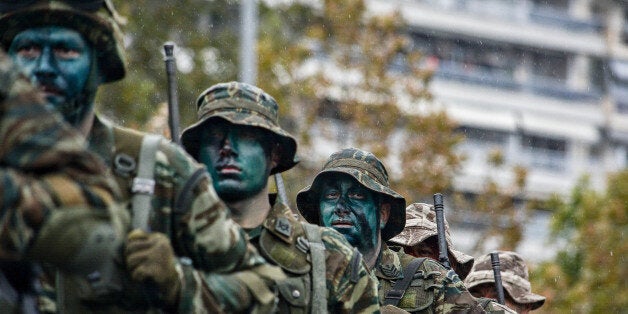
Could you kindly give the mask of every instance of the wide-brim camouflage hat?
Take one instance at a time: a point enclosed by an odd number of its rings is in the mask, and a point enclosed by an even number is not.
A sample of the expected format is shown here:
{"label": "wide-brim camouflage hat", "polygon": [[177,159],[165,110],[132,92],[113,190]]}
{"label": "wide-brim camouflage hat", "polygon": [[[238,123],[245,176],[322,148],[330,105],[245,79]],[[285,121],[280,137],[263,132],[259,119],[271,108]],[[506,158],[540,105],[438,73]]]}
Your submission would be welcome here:
{"label": "wide-brim camouflage hat", "polygon": [[405,225],[405,198],[390,188],[387,171],[381,161],[375,157],[372,153],[355,148],[347,148],[332,154],[327,161],[321,172],[318,173],[312,184],[300,191],[297,195],[297,207],[304,217],[311,223],[320,225],[319,198],[321,190],[321,183],[324,177],[337,173],[341,173],[348,174],[359,182],[363,186],[383,196],[386,202],[391,204],[390,215],[388,220],[385,226],[382,230],[382,239],[386,241],[401,232]]}
{"label": "wide-brim camouflage hat", "polygon": [[[544,304],[546,297],[531,292],[531,285],[529,281],[528,269],[522,257],[515,252],[507,251],[498,251],[502,282],[504,288],[512,299],[517,303],[530,305],[532,310],[539,308]],[[487,283],[494,284],[494,274],[492,268],[490,253],[477,259],[474,266],[464,282],[469,290],[481,284]]]}
{"label": "wide-brim camouflage hat", "polygon": [[110,0],[74,1],[27,0],[23,1],[8,1],[0,2],[0,43],[5,49],[9,48],[15,36],[26,29],[50,26],[66,27],[77,31],[89,42],[94,46],[98,65],[103,78],[103,83],[116,81],[124,77],[126,73],[124,51],[122,45],[122,34],[118,25],[119,17]]}
{"label": "wide-brim camouflage hat", "polygon": [[[388,242],[406,247],[412,247],[422,242],[431,237],[438,235],[436,220],[436,213],[433,206],[425,203],[413,203],[406,208],[406,224],[404,229],[397,235],[389,240]],[[445,220],[445,237],[449,253],[457,264],[455,267],[460,278],[464,279],[470,271],[473,265],[474,261],[473,257],[457,250],[453,249],[449,226],[447,220]]]}
{"label": "wide-brim camouflage hat", "polygon": [[200,146],[201,132],[212,119],[223,119],[233,124],[256,127],[270,131],[275,137],[281,148],[281,155],[278,165],[271,170],[271,174],[279,173],[288,170],[298,163],[296,156],[297,144],[295,139],[278,125],[278,105],[274,98],[259,88],[245,83],[237,82],[229,82],[214,85],[203,92],[197,100],[198,115],[198,121],[184,130],[181,136],[182,145],[188,153],[197,158]]}

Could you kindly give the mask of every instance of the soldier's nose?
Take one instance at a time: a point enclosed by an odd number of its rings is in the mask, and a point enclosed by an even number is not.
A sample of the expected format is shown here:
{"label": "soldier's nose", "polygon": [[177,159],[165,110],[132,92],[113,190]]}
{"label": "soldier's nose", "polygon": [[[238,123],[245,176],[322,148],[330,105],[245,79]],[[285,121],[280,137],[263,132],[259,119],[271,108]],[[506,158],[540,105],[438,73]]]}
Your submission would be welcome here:
{"label": "soldier's nose", "polygon": [[335,208],[335,212],[340,215],[345,215],[349,213],[349,211],[346,205],[346,202],[342,199],[344,198],[340,198],[337,203]]}

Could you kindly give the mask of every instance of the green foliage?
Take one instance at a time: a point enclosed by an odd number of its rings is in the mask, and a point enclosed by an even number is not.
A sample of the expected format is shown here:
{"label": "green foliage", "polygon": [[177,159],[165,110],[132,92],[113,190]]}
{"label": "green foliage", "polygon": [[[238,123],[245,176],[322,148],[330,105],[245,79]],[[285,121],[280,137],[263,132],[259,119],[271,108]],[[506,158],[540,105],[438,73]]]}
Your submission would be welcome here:
{"label": "green foliage", "polygon": [[[431,106],[428,88],[432,73],[424,68],[421,53],[412,48],[402,17],[397,13],[375,17],[366,16],[364,1],[359,0],[324,1],[319,8],[300,1],[269,7],[262,1],[259,6],[258,69],[257,84],[276,98],[280,105],[280,124],[297,137],[302,163],[284,176],[292,199],[299,189],[307,184],[322,164],[322,160],[311,160],[312,129],[327,130],[332,121],[339,121],[346,133],[334,137],[351,139],[347,144],[369,150],[385,160],[393,156],[401,166],[392,177],[392,185],[413,200],[449,189],[452,177],[460,162],[460,157],[453,153],[453,147],[462,139],[453,133],[455,125],[445,114]],[[215,83],[237,79],[239,40],[239,1],[210,0],[124,1],[114,0],[120,14],[129,20],[123,28],[129,65],[128,75],[123,81],[103,87],[98,96],[99,110],[125,125],[149,131],[159,132],[164,129],[165,111],[161,110],[168,96],[163,55],[163,44],[169,41],[176,43],[175,56],[179,65],[178,86],[182,128],[194,122],[196,112],[195,103],[197,95]],[[304,65],[323,60],[335,67],[337,73],[351,73],[361,79],[346,85],[319,67],[315,72],[304,73]],[[401,130],[406,131],[394,149],[390,149],[394,136]]]}
{"label": "green foliage", "polygon": [[103,86],[98,95],[99,110],[123,124],[141,129],[147,129],[146,124],[158,110],[158,105],[167,101],[167,83],[163,55],[163,44],[167,42],[175,42],[175,56],[179,64],[185,64],[185,67],[180,67],[177,79],[182,126],[190,125],[196,117],[196,98],[206,88],[220,81],[235,80],[237,75],[238,25],[238,4],[233,1],[182,0],[150,1],[146,0],[128,1],[113,0],[117,10],[128,20],[122,29],[125,34],[125,45],[129,70],[125,79],[119,82]]}
{"label": "green foliage", "polygon": [[[343,0],[339,1],[324,1],[320,10],[300,4],[283,6],[264,11],[264,21],[258,47],[260,58],[260,86],[274,95],[282,106],[282,122],[298,139],[302,162],[298,168],[286,174],[290,186],[303,186],[311,181],[312,176],[321,166],[323,161],[311,159],[313,151],[311,134],[313,129],[325,130],[340,126],[344,134],[328,134],[330,141],[338,141],[370,151],[384,160],[395,158],[401,163],[402,173],[392,174],[392,186],[410,200],[446,190],[451,187],[451,179],[460,162],[460,157],[453,153],[453,147],[462,139],[453,133],[455,125],[444,112],[436,110],[429,101],[431,96],[427,88],[432,75],[423,65],[420,52],[411,48],[411,41],[405,32],[407,28],[399,13],[372,17],[366,15],[364,0]],[[303,64],[315,64],[316,70],[305,75]],[[401,132],[403,136],[395,146],[393,138]]]}
{"label": "green foliage", "polygon": [[625,235],[628,230],[628,170],[609,176],[606,192],[597,192],[590,187],[588,180],[584,178],[574,189],[569,199],[562,201],[555,199],[551,201],[557,206],[552,222],[552,234],[555,240],[566,245],[557,255],[554,261],[544,263],[532,272],[533,286],[543,289],[540,293],[549,297],[541,312],[550,313],[563,312],[586,313],[623,313],[628,306],[628,297],[624,292],[628,287],[626,280],[628,273],[624,257],[628,254],[628,245],[625,240]]}

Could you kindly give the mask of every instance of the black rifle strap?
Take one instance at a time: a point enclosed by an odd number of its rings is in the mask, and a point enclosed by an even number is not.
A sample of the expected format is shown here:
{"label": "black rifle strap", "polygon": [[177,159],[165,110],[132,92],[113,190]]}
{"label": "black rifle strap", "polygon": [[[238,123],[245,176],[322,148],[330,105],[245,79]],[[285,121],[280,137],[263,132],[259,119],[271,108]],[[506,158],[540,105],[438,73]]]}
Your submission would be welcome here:
{"label": "black rifle strap", "polygon": [[426,258],[416,258],[410,262],[403,271],[403,278],[395,283],[391,290],[387,291],[385,296],[384,305],[390,305],[397,306],[405,293],[406,289],[407,289],[414,278],[414,276],[419,267],[422,265]]}

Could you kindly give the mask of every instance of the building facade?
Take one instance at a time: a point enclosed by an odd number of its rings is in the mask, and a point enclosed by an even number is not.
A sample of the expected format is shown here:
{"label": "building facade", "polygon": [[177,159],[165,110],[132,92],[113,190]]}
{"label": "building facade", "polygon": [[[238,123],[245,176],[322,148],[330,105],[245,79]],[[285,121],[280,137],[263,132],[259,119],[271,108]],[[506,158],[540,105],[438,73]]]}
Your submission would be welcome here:
{"label": "building facade", "polygon": [[[523,166],[529,171],[523,199],[544,199],[555,193],[567,195],[582,176],[589,176],[592,186],[604,189],[606,176],[610,173],[626,168],[628,164],[628,26],[627,20],[628,4],[622,1],[593,0],[367,0],[367,6],[371,12],[400,11],[408,23],[415,49],[423,51],[425,64],[436,72],[430,87],[435,99],[460,126],[467,139],[458,149],[467,157],[461,173],[455,180],[455,190],[472,195],[478,192],[488,175],[503,186],[513,181],[512,166]],[[537,242],[546,240],[550,213],[538,211],[530,218],[533,223],[527,228],[520,249],[522,253],[540,260],[551,257],[539,253]],[[458,239],[462,247],[470,247],[476,240],[478,223],[468,222],[459,226]],[[494,151],[500,151],[504,158],[503,167],[495,168],[486,158]]]}

